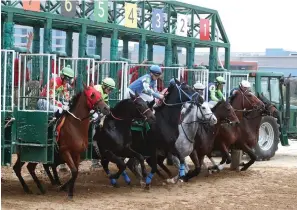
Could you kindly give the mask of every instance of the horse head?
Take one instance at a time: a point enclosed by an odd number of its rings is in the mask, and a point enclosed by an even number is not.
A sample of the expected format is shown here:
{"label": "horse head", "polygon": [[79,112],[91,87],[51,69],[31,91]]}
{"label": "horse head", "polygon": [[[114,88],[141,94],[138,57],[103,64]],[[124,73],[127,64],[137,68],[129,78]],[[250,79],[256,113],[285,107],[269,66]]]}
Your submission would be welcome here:
{"label": "horse head", "polygon": [[213,113],[214,113],[218,120],[218,123],[238,124],[240,123],[240,122],[233,108],[230,103],[224,100],[220,100],[212,109]]}
{"label": "horse head", "polygon": [[109,107],[104,101],[102,97],[101,93],[94,88],[93,82],[91,82],[89,86],[86,86],[83,82],[84,89],[83,91],[86,96],[87,100],[87,103],[89,110],[96,110],[100,109],[101,112],[106,115],[110,113],[110,109]]}
{"label": "horse head", "polygon": [[264,103],[251,92],[249,91],[243,91],[240,89],[239,89],[235,91],[230,101],[230,103],[234,109],[244,111],[242,110],[251,111],[255,110],[259,111],[263,111],[265,110],[265,106]]}
{"label": "horse head", "polygon": [[134,118],[143,118],[151,124],[155,122],[156,120],[155,116],[153,112],[146,101],[145,101],[139,96],[137,92],[136,92],[134,96],[130,91],[130,96],[133,103],[135,105],[136,111],[133,115],[136,117]]}
{"label": "horse head", "polygon": [[192,123],[197,122],[213,125],[215,125],[217,123],[217,119],[216,117],[210,108],[209,104],[206,102],[204,102],[203,98],[199,95],[197,95],[194,99],[185,103],[182,108],[181,113],[181,121],[191,121]]}

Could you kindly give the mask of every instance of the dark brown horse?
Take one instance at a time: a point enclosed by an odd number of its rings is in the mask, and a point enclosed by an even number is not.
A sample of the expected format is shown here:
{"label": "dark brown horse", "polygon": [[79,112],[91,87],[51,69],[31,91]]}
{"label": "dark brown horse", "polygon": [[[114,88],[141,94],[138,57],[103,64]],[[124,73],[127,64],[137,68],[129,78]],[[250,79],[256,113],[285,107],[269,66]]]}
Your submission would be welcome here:
{"label": "dark brown horse", "polygon": [[[104,102],[100,93],[94,89],[92,84],[87,87],[84,83],[84,87],[83,91],[78,93],[72,100],[69,111],[65,112],[61,118],[61,122],[65,122],[61,128],[57,144],[58,144],[59,158],[62,162],[66,162],[71,170],[72,176],[60,189],[65,191],[68,186],[68,197],[72,199],[73,195],[74,184],[78,174],[78,168],[80,161],[80,157],[81,153],[85,151],[88,145],[88,133],[90,121],[90,110],[96,110],[100,109],[104,114],[109,114],[109,107]],[[18,155],[17,161],[13,168],[23,187],[24,191],[29,193],[31,192],[25,182],[21,175],[21,168],[25,162],[20,162],[20,156]],[[31,175],[41,192],[44,193],[44,190],[42,186],[35,173],[35,169],[38,163],[33,163],[29,162],[27,167]]]}
{"label": "dark brown horse", "polygon": [[243,91],[240,89],[238,89],[231,98],[230,102],[232,106],[235,110],[237,116],[240,121],[240,125],[229,128],[227,127],[221,127],[218,135],[215,140],[215,148],[221,150],[222,154],[222,160],[220,164],[231,163],[231,158],[229,153],[229,149],[232,144],[236,148],[243,150],[244,152],[248,154],[251,160],[247,163],[242,163],[243,168],[241,170],[243,171],[250,167],[256,160],[256,156],[252,149],[257,143],[259,134],[259,129],[262,116],[266,113],[265,104],[260,100],[252,93],[248,91]]}
{"label": "dark brown horse", "polygon": [[215,137],[216,137],[218,133],[221,126],[231,126],[239,124],[239,120],[236,115],[234,110],[229,102],[224,101],[220,101],[212,108],[212,112],[213,112],[217,119],[217,124],[210,126],[206,124],[201,124],[198,128],[197,133],[195,137],[195,147],[193,151],[190,156],[195,166],[195,170],[187,173],[185,177],[185,181],[199,174],[205,156],[206,154],[209,158],[213,149]]}

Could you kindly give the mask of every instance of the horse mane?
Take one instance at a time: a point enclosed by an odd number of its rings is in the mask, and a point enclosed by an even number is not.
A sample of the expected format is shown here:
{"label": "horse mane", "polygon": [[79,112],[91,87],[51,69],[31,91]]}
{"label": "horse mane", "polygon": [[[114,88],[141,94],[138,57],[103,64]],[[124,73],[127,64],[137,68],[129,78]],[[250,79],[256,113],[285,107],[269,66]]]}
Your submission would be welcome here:
{"label": "horse mane", "polygon": [[123,106],[121,105],[124,104],[128,102],[130,99],[131,101],[130,97],[129,99],[124,99],[118,102],[115,106],[116,107],[114,107],[110,109],[114,110],[118,109],[119,106]]}
{"label": "horse mane", "polygon": [[81,91],[79,92],[74,96],[72,98],[69,104],[69,110],[70,112],[73,111],[73,110],[75,106],[78,101],[78,100],[80,97],[82,93]]}

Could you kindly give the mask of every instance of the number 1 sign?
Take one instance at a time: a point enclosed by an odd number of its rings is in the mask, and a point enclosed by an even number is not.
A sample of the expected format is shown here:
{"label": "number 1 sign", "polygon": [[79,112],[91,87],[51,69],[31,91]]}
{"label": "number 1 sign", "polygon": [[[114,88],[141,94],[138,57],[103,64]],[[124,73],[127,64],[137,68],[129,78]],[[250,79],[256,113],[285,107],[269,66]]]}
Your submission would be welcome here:
{"label": "number 1 sign", "polygon": [[187,36],[188,28],[188,20],[186,15],[181,14],[177,14],[177,22],[176,35],[183,36]]}
{"label": "number 1 sign", "polygon": [[210,33],[209,28],[209,20],[207,19],[200,19],[200,40],[207,41],[209,41],[209,37]]}
{"label": "number 1 sign", "polygon": [[153,31],[161,33],[163,32],[164,20],[163,10],[161,9],[153,9],[152,12],[152,27]]}

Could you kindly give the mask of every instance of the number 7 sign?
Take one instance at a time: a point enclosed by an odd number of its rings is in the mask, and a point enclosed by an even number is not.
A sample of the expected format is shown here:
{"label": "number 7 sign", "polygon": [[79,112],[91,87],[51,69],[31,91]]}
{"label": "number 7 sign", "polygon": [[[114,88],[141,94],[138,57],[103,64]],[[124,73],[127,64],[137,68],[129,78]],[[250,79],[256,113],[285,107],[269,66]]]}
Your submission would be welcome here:
{"label": "number 7 sign", "polygon": [[207,41],[209,41],[209,37],[210,33],[209,28],[209,20],[207,19],[200,19],[200,40]]}

